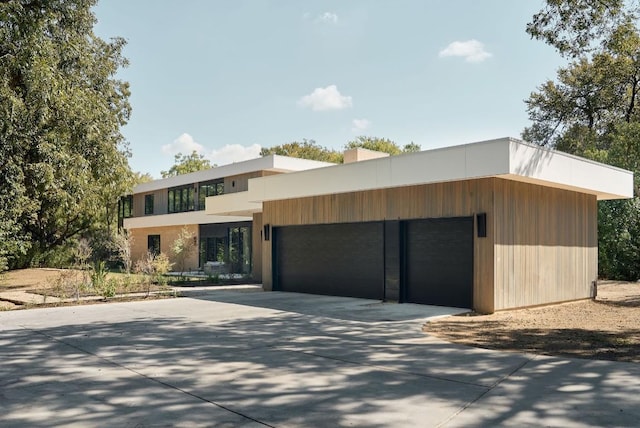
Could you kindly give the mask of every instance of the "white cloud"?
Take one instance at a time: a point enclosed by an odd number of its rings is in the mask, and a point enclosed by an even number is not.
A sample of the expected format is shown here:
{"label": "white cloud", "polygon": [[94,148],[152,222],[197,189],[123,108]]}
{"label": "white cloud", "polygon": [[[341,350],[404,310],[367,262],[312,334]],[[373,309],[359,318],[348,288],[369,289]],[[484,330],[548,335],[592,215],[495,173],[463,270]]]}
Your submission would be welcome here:
{"label": "white cloud", "polygon": [[162,153],[172,155],[179,153],[186,155],[190,154],[194,151],[211,161],[211,163],[219,166],[256,158],[260,157],[261,146],[257,144],[247,146],[243,146],[239,144],[228,144],[218,149],[209,150],[202,145],[196,142],[191,135],[187,133],[183,133],[170,144],[162,145]]}
{"label": "white cloud", "polygon": [[305,21],[309,21],[317,24],[321,24],[336,25],[338,22],[338,14],[331,12],[325,12],[315,16],[314,18],[311,13],[307,12],[302,15],[302,16]]}
{"label": "white cloud", "polygon": [[186,154],[190,154],[194,151],[200,153],[204,150],[204,146],[194,141],[193,137],[187,133],[183,133],[176,139],[170,144],[163,145],[161,151],[166,154],[174,155],[178,153]]}
{"label": "white cloud", "polygon": [[316,18],[316,22],[321,23],[332,24],[336,25],[338,21],[338,17],[337,14],[329,12],[324,12],[324,13],[320,15]]}
{"label": "white cloud", "polygon": [[219,149],[215,149],[204,153],[205,157],[211,161],[211,163],[219,166],[256,158],[260,157],[261,145],[255,144],[248,146],[243,146],[239,144],[228,144]]}
{"label": "white cloud", "polygon": [[364,119],[353,119],[352,124],[352,129],[351,129],[353,133],[358,133],[363,131],[369,128],[371,124],[370,120]]}
{"label": "white cloud", "polygon": [[348,108],[352,106],[352,97],[348,96],[343,96],[338,90],[336,85],[330,85],[325,88],[316,88],[311,94],[301,97],[298,102],[298,106],[311,108],[314,111],[337,110]]}
{"label": "white cloud", "polygon": [[482,62],[493,55],[484,49],[484,44],[474,39],[466,41],[455,41],[451,43],[445,48],[439,52],[439,57],[450,57],[448,56],[463,57],[468,62]]}

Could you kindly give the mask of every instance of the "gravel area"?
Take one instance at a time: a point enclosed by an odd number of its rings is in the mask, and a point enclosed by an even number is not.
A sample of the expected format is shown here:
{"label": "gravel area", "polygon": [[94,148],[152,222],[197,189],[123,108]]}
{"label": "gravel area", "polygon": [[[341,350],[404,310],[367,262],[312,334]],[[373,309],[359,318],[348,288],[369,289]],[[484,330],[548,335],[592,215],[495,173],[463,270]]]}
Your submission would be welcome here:
{"label": "gravel area", "polygon": [[479,315],[471,313],[439,319],[424,325],[423,330],[427,333],[452,342],[483,348],[595,359],[600,359],[633,362],[640,362],[640,284],[636,283],[601,281],[598,287],[598,297],[594,300],[586,300],[526,309],[503,311],[488,315]]}

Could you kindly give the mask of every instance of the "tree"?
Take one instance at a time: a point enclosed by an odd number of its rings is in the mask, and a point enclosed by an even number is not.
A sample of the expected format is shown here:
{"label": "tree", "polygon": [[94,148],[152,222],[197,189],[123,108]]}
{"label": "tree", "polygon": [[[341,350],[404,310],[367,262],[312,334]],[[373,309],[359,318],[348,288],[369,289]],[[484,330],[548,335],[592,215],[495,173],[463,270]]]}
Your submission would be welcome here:
{"label": "tree", "polygon": [[421,150],[420,146],[412,142],[406,145],[402,148],[396,143],[388,139],[384,138],[364,136],[358,136],[356,139],[349,142],[345,145],[345,149],[362,148],[387,153],[393,156],[403,153],[412,152],[416,152]]}
{"label": "tree", "polygon": [[636,17],[638,12],[638,6],[634,1],[616,0],[547,0],[545,5],[541,11],[534,15],[531,22],[527,24],[526,32],[534,38],[544,41],[558,50],[561,55],[575,58],[591,52],[599,47],[602,42],[609,39],[612,31],[617,27],[620,22]]}
{"label": "tree", "polygon": [[557,48],[561,54],[572,59],[569,65],[560,69],[556,81],[546,81],[526,101],[529,116],[533,123],[523,131],[523,139],[627,169],[636,173],[635,198],[631,200],[599,202],[598,209],[599,261],[600,276],[631,280],[640,279],[640,201],[638,197],[640,170],[640,113],[638,107],[640,84],[640,32],[636,26],[637,4],[620,0],[547,0],[545,9],[535,16],[526,29],[529,33]]}
{"label": "tree", "polygon": [[339,163],[343,163],[343,154],[337,151],[319,145],[312,138],[311,140],[303,139],[301,142],[295,141],[281,145],[268,148],[262,148],[260,154],[262,156],[267,156],[273,154],[326,162]]}
{"label": "tree", "polygon": [[0,232],[6,239],[0,240],[0,256],[7,260],[9,267],[24,266],[38,261],[45,262],[60,247],[69,246],[76,237],[105,227],[105,223],[115,222],[117,198],[131,185],[126,143],[119,128],[127,122],[130,112],[128,84],[115,78],[117,71],[128,64],[121,54],[125,41],[119,37],[106,42],[92,32],[96,20],[91,10],[96,0],[17,0],[0,2],[0,145],[3,164],[0,170]]}
{"label": "tree", "polygon": [[172,244],[172,251],[176,258],[177,263],[180,269],[181,275],[185,274],[186,262],[189,256],[192,255],[196,248],[196,236],[189,230],[187,226],[184,226],[177,237]]}
{"label": "tree", "polygon": [[[263,148],[260,153],[261,156],[266,156],[272,154],[335,163],[343,163],[343,153],[336,150],[321,146],[313,140],[303,139],[302,142],[293,142],[269,148]],[[346,149],[361,148],[388,153],[394,155],[404,153],[420,151],[420,146],[412,142],[406,145],[402,148],[392,141],[388,139],[375,137],[360,136],[353,140],[347,143],[344,147]]]}
{"label": "tree", "polygon": [[195,150],[189,155],[183,155],[181,152],[175,155],[174,165],[167,171],[161,171],[162,178],[165,178],[195,172],[212,168],[209,160],[205,159],[204,155],[198,154]]}

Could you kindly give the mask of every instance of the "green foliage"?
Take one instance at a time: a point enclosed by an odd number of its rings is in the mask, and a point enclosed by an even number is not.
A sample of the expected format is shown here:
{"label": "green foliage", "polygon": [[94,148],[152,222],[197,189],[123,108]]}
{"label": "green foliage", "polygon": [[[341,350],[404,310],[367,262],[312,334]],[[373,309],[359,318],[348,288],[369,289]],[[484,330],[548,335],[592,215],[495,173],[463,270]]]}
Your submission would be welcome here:
{"label": "green foliage", "polygon": [[338,163],[343,163],[343,154],[332,149],[321,146],[313,140],[302,139],[302,142],[295,141],[293,142],[269,148],[262,148],[260,154],[262,156],[267,156],[273,154],[298,158],[327,162]]}
{"label": "green foliage", "polygon": [[555,48],[564,56],[577,57],[597,48],[598,44],[609,38],[612,30],[622,21],[632,18],[638,13],[637,5],[632,2],[623,0],[547,0],[545,5],[541,11],[534,15],[531,22],[527,24],[526,32],[533,38],[544,41]]}
{"label": "green foliage", "polygon": [[177,237],[172,244],[171,248],[173,253],[174,254],[182,276],[185,271],[186,265],[186,261],[195,251],[197,246],[195,234],[191,232],[187,226],[184,226]]}
{"label": "green foliage", "polygon": [[412,152],[417,152],[421,150],[420,146],[412,142],[406,145],[402,148],[396,143],[391,140],[384,138],[365,136],[358,136],[355,140],[349,141],[345,146],[346,149],[360,148],[387,153],[393,156],[403,153]]}
{"label": "green foliage", "polygon": [[183,155],[181,152],[175,155],[174,165],[167,171],[161,171],[162,178],[166,178],[179,175],[195,172],[212,168],[209,160],[204,158],[204,155],[198,154],[195,150],[189,155]]}
{"label": "green foliage", "polygon": [[547,0],[545,8],[535,16],[527,30],[532,36],[545,41],[558,49],[562,54],[575,59],[568,65],[560,69],[556,80],[544,82],[526,101],[532,125],[523,131],[523,139],[633,171],[635,175],[634,187],[636,198],[629,200],[600,202],[598,223],[600,275],[609,278],[632,280],[640,279],[640,192],[640,113],[637,108],[640,95],[640,33],[636,26],[637,4],[620,0]]}
{"label": "green foliage", "polygon": [[108,272],[106,268],[106,265],[104,261],[98,261],[93,264],[91,272],[91,283],[92,287],[96,290],[102,290],[102,289],[106,282]]}
{"label": "green foliage", "polygon": [[[260,153],[261,157],[273,154],[334,163],[343,163],[343,153],[320,145],[313,140],[303,139],[302,142],[293,142],[269,148],[263,148]],[[375,137],[359,136],[354,140],[349,142],[345,145],[345,149],[360,148],[388,153],[394,155],[411,152],[416,152],[421,150],[420,146],[412,142],[401,148],[394,142],[388,139]]]}
{"label": "green foliage", "polygon": [[0,256],[12,267],[27,266],[36,258],[46,263],[55,250],[79,235],[88,234],[97,229],[112,228],[116,221],[117,198],[131,186],[131,172],[128,165],[128,150],[119,128],[126,123],[130,113],[128,84],[115,78],[117,71],[127,63],[121,54],[125,41],[119,38],[106,42],[93,34],[95,19],[91,9],[96,0],[0,1],[0,135],[2,139],[0,146],[0,232],[5,238],[0,241]]}

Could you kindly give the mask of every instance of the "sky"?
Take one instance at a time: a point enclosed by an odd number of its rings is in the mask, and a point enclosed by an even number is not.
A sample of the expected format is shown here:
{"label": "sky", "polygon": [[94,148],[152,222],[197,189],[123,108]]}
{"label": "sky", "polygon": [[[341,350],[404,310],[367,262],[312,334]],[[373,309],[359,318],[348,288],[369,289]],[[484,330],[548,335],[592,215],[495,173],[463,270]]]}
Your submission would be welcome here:
{"label": "sky", "polygon": [[196,150],[218,166],[257,157],[261,148],[307,139],[337,150],[360,135],[388,138],[401,145],[414,142],[424,150],[509,136],[519,138],[523,128],[529,124],[524,101],[542,82],[554,78],[563,61],[557,53],[543,42],[530,39],[525,30],[526,24],[543,5],[541,1],[485,0],[351,0],[347,1],[259,0],[100,0],[94,11],[98,22],[94,30],[101,38],[122,37],[128,41],[123,53],[130,63],[117,77],[130,82],[132,117],[122,131],[129,144],[131,169],[157,177],[174,163],[174,154]]}

